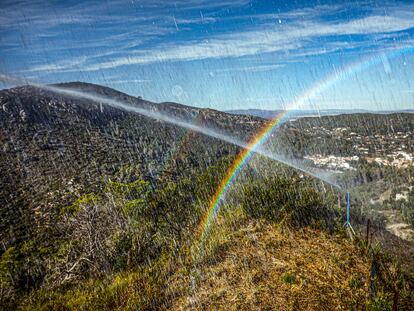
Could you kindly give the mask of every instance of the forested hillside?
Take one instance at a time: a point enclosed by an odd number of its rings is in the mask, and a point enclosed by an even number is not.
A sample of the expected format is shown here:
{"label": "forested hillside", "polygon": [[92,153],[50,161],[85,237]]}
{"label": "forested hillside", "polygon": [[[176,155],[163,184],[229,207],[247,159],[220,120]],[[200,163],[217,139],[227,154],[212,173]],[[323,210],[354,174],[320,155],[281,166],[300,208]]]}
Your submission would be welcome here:
{"label": "forested hillside", "polygon": [[[0,92],[0,123],[2,154],[0,161],[1,181],[0,197],[4,207],[0,212],[3,220],[0,231],[2,244],[6,246],[22,239],[32,227],[32,222],[44,224],[53,221],[49,215],[55,207],[68,205],[85,192],[101,189],[107,181],[116,176],[120,180],[128,182],[139,177],[149,182],[154,187],[158,180],[173,180],[180,176],[191,175],[193,171],[204,169],[220,157],[238,152],[238,148],[218,140],[194,133],[173,125],[87,100],[65,96],[32,87],[21,87]],[[65,87],[74,87],[86,91],[90,91],[117,99],[121,99],[131,104],[148,109],[159,109],[192,121],[224,129],[228,128],[247,136],[262,122],[250,117],[223,118],[219,112],[192,108],[175,104],[155,104],[103,87],[81,83],[68,83]]]}
{"label": "forested hillside", "polygon": [[[0,283],[1,305],[8,309],[104,309],[220,309],[230,303],[236,309],[250,309],[259,303],[265,308],[322,308],[329,301],[337,308],[372,309],[391,308],[396,298],[403,309],[413,303],[413,278],[405,260],[402,267],[376,243],[378,239],[357,234],[352,242],[344,229],[344,202],[338,205],[338,198],[344,197],[344,191],[272,160],[256,155],[227,194],[220,212],[208,228],[199,228],[209,209],[212,197],[240,151],[238,147],[166,122],[88,100],[76,98],[29,86],[0,91],[1,168],[1,238]],[[248,140],[266,121],[255,117],[232,115],[208,109],[199,109],[172,103],[156,104],[103,87],[81,83],[69,83],[60,86],[107,96],[148,110],[165,112],[172,116]],[[329,144],[317,143],[314,119],[286,123],[266,146],[300,159],[316,146],[329,148]],[[361,208],[352,213],[352,224],[364,231],[367,217]],[[385,233],[382,223],[372,218],[372,231]],[[393,116],[376,121],[394,126]],[[352,204],[359,205],[364,201],[357,197]],[[341,116],[337,122],[350,123]],[[400,250],[410,244],[397,244]],[[402,251],[406,259],[408,248]]]}

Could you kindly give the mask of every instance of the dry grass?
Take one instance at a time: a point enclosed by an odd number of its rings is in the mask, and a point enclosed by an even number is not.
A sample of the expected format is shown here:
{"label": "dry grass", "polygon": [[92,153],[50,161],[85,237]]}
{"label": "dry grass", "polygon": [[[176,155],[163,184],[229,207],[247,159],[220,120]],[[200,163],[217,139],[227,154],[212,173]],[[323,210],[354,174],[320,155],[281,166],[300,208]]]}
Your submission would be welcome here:
{"label": "dry grass", "polygon": [[[288,231],[272,223],[260,220],[248,220],[246,225],[227,235],[219,245],[216,241],[215,256],[210,256],[203,262],[199,262],[187,276],[176,275],[170,286],[185,289],[181,293],[186,295],[177,298],[173,305],[173,310],[264,310],[336,310],[363,309],[367,296],[367,282],[370,266],[368,261],[358,248],[342,236],[333,236],[323,232],[309,229],[298,231]],[[223,229],[223,234],[227,231]]]}
{"label": "dry grass", "polygon": [[[108,279],[90,283],[84,282],[79,287],[66,291],[39,293],[24,304],[28,310],[223,310],[387,310],[391,308],[366,308],[370,298],[368,288],[371,263],[364,247],[351,241],[343,234],[334,235],[310,228],[289,230],[285,225],[261,219],[252,219],[236,208],[230,211],[224,211],[215,222],[211,232],[203,247],[204,253],[197,252],[198,246],[190,239],[175,253],[166,253],[146,267],[132,271],[126,271]],[[380,290],[377,294],[388,302],[392,302],[392,296]],[[405,310],[412,300],[406,300],[400,310]],[[385,277],[392,280],[390,275]]]}

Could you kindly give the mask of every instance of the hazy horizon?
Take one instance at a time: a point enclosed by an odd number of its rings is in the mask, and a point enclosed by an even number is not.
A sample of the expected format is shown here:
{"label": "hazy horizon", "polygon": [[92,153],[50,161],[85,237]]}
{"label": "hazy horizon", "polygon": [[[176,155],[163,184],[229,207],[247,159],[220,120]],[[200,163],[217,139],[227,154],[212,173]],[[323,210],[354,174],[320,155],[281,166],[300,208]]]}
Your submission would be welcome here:
{"label": "hazy horizon", "polygon": [[[323,112],[334,111],[340,111],[349,112],[353,111],[376,112],[380,113],[383,112],[409,112],[414,111],[414,108],[392,109],[388,110],[384,109],[381,110],[377,109],[351,108],[325,108],[321,109],[317,107],[310,107],[307,109],[300,109],[302,108],[294,109],[289,109],[289,111],[294,112],[305,112],[309,113],[312,112],[316,113],[319,111]],[[263,109],[255,107],[246,108],[242,108],[228,109],[212,108],[210,109],[214,109],[225,112],[235,112],[239,111],[242,112],[255,111],[260,111],[265,113],[269,113],[281,111],[287,111],[281,107],[278,109]],[[6,90],[10,88],[19,87],[30,86],[30,83],[23,84],[19,84],[7,83],[0,80],[0,84],[8,85],[9,86],[0,89],[0,90]],[[114,87],[110,86],[100,85],[105,87],[109,87],[117,91],[122,92],[128,95],[140,97],[144,100],[150,100],[140,95],[135,95],[129,94],[118,89]],[[187,105],[176,101],[166,100],[168,101],[154,102],[155,103],[160,104],[168,102],[183,105]],[[90,82],[78,81],[67,81],[65,82],[60,82],[57,84],[64,83],[88,83]],[[211,108],[209,107],[198,107],[200,108]],[[195,106],[189,105],[187,106],[193,107],[197,107]],[[53,83],[46,85],[54,85]]]}

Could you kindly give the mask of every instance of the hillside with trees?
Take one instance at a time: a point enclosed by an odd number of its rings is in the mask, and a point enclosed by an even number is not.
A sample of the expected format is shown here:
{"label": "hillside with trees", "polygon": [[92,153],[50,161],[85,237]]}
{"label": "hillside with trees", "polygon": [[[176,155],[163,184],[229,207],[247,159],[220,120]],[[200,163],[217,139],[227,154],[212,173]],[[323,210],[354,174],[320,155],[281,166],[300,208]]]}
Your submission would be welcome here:
{"label": "hillside with trees", "polygon": [[[249,310],[259,303],[263,308],[296,309],[325,309],[328,302],[336,308],[388,310],[397,305],[402,311],[413,304],[412,244],[399,240],[394,253],[380,246],[377,236],[365,236],[367,215],[360,207],[352,213],[352,223],[358,231],[352,240],[344,228],[344,202],[338,205],[338,198],[344,198],[343,191],[303,173],[256,154],[226,195],[220,211],[200,239],[200,223],[207,212],[213,195],[241,148],[162,121],[101,104],[26,86],[0,91],[1,195],[0,305],[6,309],[35,310],[90,310],[221,309],[229,305],[234,309]],[[159,111],[210,127],[246,140],[268,121],[257,118],[228,114],[208,109],[199,109],[172,103],[156,104],[103,87],[80,83],[70,83],[65,86],[112,97],[138,107]],[[288,122],[267,147],[283,146],[292,157],[301,158],[307,142],[306,126]],[[375,171],[362,167],[344,174],[350,187],[365,185],[372,181],[392,178],[382,167]],[[388,234],[381,220],[372,218],[371,233]],[[351,203],[359,207],[365,202],[362,195]]]}

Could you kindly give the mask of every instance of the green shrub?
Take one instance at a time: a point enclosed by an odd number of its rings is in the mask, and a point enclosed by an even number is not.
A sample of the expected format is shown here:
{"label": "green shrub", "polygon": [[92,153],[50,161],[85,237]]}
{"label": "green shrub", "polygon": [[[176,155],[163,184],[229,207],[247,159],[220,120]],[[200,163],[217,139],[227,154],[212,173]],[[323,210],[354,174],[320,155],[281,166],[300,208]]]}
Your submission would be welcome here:
{"label": "green shrub", "polygon": [[370,311],[391,311],[392,309],[392,305],[390,297],[387,294],[383,293],[379,293],[377,297],[373,300],[368,301],[367,306],[367,310]]}
{"label": "green shrub", "polygon": [[324,202],[323,198],[312,188],[298,180],[294,181],[280,177],[275,177],[264,180],[259,180],[248,182],[243,186],[243,192],[241,200],[242,206],[246,213],[254,217],[263,217],[270,220],[282,222],[295,227],[311,226],[333,230],[337,224],[336,220],[339,214],[335,208],[327,202]]}
{"label": "green shrub", "polygon": [[349,281],[349,288],[352,289],[357,289],[361,287],[362,283],[360,278],[356,277],[351,277],[351,279]]}
{"label": "green shrub", "polygon": [[290,284],[291,285],[295,283],[296,279],[296,275],[295,273],[291,273],[287,272],[289,273],[284,273],[282,276],[282,281],[287,284]]}

